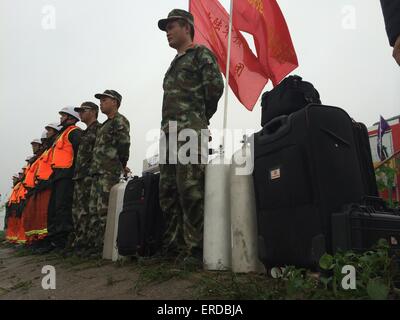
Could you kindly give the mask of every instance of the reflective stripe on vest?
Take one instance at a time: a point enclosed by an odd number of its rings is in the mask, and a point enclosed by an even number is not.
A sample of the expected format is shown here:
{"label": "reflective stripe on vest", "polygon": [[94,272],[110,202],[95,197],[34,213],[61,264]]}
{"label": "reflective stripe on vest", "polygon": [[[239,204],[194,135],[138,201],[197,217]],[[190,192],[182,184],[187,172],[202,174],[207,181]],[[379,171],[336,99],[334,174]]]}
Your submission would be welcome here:
{"label": "reflective stripe on vest", "polygon": [[47,228],[46,229],[38,230],[25,231],[25,235],[29,237],[31,236],[38,235],[46,235],[48,233]]}
{"label": "reflective stripe on vest", "polygon": [[53,152],[54,148],[48,148],[42,155],[39,159],[39,163],[37,172],[36,173],[36,178],[40,180],[48,180],[50,177],[53,171],[51,167],[51,164]]}
{"label": "reflective stripe on vest", "polygon": [[52,168],[58,168],[63,169],[70,168],[73,164],[74,156],[74,152],[73,147],[68,138],[70,132],[79,128],[76,126],[70,126],[62,133],[55,143],[52,160]]}

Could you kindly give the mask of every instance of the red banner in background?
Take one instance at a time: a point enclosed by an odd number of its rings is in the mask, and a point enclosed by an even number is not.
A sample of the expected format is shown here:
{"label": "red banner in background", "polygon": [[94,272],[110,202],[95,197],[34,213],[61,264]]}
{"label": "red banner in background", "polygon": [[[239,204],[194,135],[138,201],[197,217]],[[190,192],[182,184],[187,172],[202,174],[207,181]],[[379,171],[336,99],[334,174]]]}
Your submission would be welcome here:
{"label": "red banner in background", "polygon": [[[234,93],[239,100],[248,110],[252,110],[268,80],[265,69],[260,63],[258,59],[249,47],[247,42],[241,33],[234,27],[232,29],[231,52],[230,67],[229,84]],[[226,75],[227,56],[228,48],[229,16],[227,12],[217,0],[192,0],[190,3],[190,12],[194,15],[195,29],[195,43],[207,46],[215,55],[221,70]]]}
{"label": "red banner in background", "polygon": [[285,19],[276,0],[235,0],[233,8],[233,25],[238,29],[253,35],[259,61],[263,67],[265,73],[272,81],[274,86],[276,85],[292,71],[298,67],[298,62],[296,54]]}

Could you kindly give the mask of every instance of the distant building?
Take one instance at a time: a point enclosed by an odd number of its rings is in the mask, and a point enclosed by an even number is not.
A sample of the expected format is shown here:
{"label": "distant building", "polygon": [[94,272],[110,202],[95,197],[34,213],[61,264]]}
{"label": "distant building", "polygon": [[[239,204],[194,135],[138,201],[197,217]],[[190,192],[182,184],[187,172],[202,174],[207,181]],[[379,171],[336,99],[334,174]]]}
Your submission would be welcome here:
{"label": "distant building", "polygon": [[[384,149],[389,157],[396,152],[400,150],[400,115],[386,120],[390,126],[391,130],[385,133],[383,137],[383,143]],[[372,156],[374,164],[381,162],[378,156],[377,147],[378,122],[368,129],[369,133]],[[400,170],[399,165],[397,160],[397,168],[398,172],[397,177],[395,180],[395,184],[393,187],[393,201],[400,201]],[[388,196],[386,191],[380,195],[387,200]]]}
{"label": "distant building", "polygon": [[158,154],[151,157],[143,160],[143,165],[142,174],[149,173],[158,173],[159,171],[159,156]]}

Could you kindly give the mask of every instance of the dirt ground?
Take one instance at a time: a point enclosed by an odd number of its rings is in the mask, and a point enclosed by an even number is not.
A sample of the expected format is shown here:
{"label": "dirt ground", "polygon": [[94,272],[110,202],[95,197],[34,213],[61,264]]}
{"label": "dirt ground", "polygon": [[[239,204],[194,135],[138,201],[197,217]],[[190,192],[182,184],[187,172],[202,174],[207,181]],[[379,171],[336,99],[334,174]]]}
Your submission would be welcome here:
{"label": "dirt ground", "polygon": [[[0,300],[172,300],[176,301],[193,300],[275,300],[289,299],[302,300],[373,299],[379,294],[379,299],[400,299],[400,290],[393,287],[389,293],[380,286],[371,287],[369,291],[362,287],[358,290],[336,290],[328,289],[318,280],[320,275],[316,273],[306,273],[300,269],[292,269],[289,276],[279,279],[273,279],[265,274],[237,274],[228,271],[218,272],[205,271],[198,265],[169,261],[159,258],[133,258],[115,262],[74,257],[64,258],[60,255],[55,254],[41,255],[34,255],[29,250],[17,247],[0,241]],[[41,285],[50,276],[41,270],[46,266],[52,266],[55,270],[55,289],[46,290]]]}
{"label": "dirt ground", "polygon": [[[3,244],[0,248],[0,300],[14,299],[23,300],[42,300],[53,299],[58,300],[65,299],[69,300],[82,299],[97,299],[126,300],[131,299],[160,300],[169,299],[176,300],[195,299],[196,275],[183,272],[170,265],[166,266],[155,262],[147,261],[141,262],[129,261],[114,263],[102,260],[86,260],[75,257],[71,258],[64,258],[53,254],[42,256],[33,255],[24,250],[19,250]],[[42,273],[42,268],[47,265],[54,266],[56,271],[56,290],[43,290],[42,285],[42,279],[47,275]]]}

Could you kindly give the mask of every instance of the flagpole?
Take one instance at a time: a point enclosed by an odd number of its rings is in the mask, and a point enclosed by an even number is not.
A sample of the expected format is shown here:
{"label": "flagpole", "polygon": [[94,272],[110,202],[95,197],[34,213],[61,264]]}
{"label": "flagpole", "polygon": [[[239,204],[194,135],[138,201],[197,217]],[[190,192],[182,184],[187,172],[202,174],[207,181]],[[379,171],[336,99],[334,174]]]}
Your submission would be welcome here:
{"label": "flagpole", "polygon": [[400,150],[397,151],[389,157],[386,159],[375,164],[374,167],[375,170],[379,168],[390,161],[394,158],[397,158],[395,157],[400,156]]}
{"label": "flagpole", "polygon": [[224,108],[223,129],[222,145],[220,146],[221,150],[221,153],[225,154],[225,147],[226,143],[225,138],[226,138],[225,133],[225,131],[227,127],[227,116],[229,89],[229,82],[230,66],[231,50],[232,28],[233,20],[232,16],[233,8],[233,1],[235,0],[230,0],[230,8],[229,23],[228,44],[227,60],[226,65],[226,72],[225,87]]}

